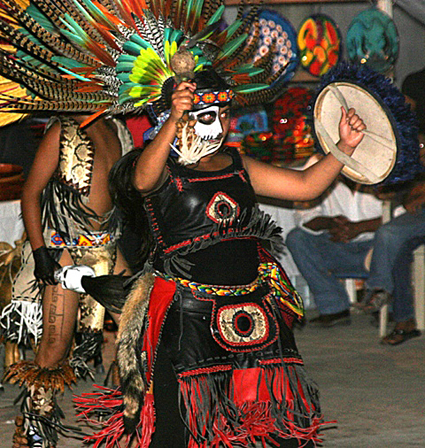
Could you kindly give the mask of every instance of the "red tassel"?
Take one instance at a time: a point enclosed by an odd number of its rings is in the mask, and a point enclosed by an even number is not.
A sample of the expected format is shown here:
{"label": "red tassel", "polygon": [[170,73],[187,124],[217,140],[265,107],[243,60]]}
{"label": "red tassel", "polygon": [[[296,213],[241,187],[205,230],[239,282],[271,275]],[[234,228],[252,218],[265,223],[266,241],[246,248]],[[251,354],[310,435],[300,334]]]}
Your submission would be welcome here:
{"label": "red tassel", "polygon": [[[127,435],[124,433],[123,412],[123,404],[122,395],[120,389],[110,389],[100,386],[94,385],[104,392],[90,393],[85,393],[80,396],[75,396],[73,401],[76,403],[78,409],[84,409],[76,415],[79,417],[83,417],[92,425],[103,428],[93,435],[85,437],[85,442],[94,443],[93,447],[97,448],[101,446],[106,448],[129,447],[132,435]],[[140,416],[140,420],[135,433],[137,444],[132,446],[136,448],[148,448],[155,428],[155,415],[153,394],[148,393],[145,397],[145,401]],[[101,422],[92,417],[90,417],[101,412],[111,415],[108,420]]]}

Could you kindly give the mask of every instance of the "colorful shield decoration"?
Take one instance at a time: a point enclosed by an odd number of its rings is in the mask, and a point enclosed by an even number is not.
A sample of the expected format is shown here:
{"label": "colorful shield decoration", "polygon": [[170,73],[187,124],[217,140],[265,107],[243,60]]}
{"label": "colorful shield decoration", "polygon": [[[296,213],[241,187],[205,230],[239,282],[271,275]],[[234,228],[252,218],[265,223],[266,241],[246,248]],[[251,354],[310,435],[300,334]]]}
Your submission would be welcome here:
{"label": "colorful shield decoration", "polygon": [[340,61],[341,51],[341,37],[339,29],[335,22],[329,16],[322,14],[316,14],[306,18],[302,23],[298,32],[297,41],[300,54],[300,60],[301,66],[313,76],[321,76],[326,73]]}

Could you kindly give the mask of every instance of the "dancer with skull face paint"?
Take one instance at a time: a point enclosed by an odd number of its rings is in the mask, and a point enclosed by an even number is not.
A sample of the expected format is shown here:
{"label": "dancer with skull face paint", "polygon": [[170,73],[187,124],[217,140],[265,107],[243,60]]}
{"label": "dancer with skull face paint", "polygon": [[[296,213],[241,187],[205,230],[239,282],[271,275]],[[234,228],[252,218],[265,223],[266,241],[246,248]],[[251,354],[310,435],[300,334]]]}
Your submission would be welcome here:
{"label": "dancer with skull face paint", "polygon": [[[267,195],[281,199],[306,200],[316,197],[331,183],[343,166],[333,155],[327,155],[317,164],[303,172],[273,167],[243,156],[223,144],[229,128],[229,113],[232,91],[212,70],[196,74],[193,82],[182,81],[171,94],[171,108],[152,141],[141,151],[136,151],[116,164],[111,179],[119,198],[129,194],[128,184],[123,188],[122,183],[129,180],[141,196],[154,242],[149,263],[144,272],[134,283],[123,310],[119,333],[118,355],[124,406],[122,431],[137,433],[138,447],[165,447],[255,446],[256,441],[271,446],[314,446],[322,421],[316,386],[307,377],[291,331],[293,320],[302,317],[302,303],[282,268],[260,242],[279,244],[279,228],[257,207],[256,194]],[[339,150],[351,154],[363,137],[364,122],[351,109],[341,114]],[[109,428],[94,436],[93,440],[117,436],[117,419],[113,417]],[[90,414],[94,402],[83,398],[77,401]],[[209,79],[209,88],[202,86],[203,79]],[[140,206],[140,200],[126,206]],[[173,147],[178,156],[169,154]],[[118,398],[116,391],[111,398]]]}

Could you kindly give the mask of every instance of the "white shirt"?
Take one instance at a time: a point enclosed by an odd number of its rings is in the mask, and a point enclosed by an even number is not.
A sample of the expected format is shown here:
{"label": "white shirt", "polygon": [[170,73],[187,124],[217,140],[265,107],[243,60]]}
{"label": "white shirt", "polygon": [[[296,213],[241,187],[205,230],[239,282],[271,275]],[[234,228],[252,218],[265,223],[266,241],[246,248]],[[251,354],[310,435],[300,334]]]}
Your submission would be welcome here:
{"label": "white shirt", "polygon": [[[334,185],[325,194],[322,201],[317,205],[311,208],[302,210],[296,210],[294,216],[296,225],[301,227],[306,231],[315,234],[319,234],[325,232],[326,230],[315,231],[304,226],[304,224],[319,216],[329,217],[344,216],[353,222],[356,222],[378,218],[382,216],[382,201],[378,199],[371,193],[351,190],[346,184],[340,181],[336,181]],[[351,241],[365,241],[373,238],[374,232],[366,232],[360,234]]]}

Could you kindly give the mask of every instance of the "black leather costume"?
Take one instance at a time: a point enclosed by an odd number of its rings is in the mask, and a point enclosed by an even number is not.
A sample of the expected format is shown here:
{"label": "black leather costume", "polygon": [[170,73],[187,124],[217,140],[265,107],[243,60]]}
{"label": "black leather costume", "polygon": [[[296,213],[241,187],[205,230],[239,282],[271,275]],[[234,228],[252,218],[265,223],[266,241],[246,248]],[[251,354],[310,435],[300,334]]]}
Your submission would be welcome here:
{"label": "black leather costume", "polygon": [[[228,167],[217,172],[206,172],[190,169],[176,163],[170,157],[167,164],[169,176],[164,186],[146,198],[145,204],[154,238],[157,243],[153,265],[158,275],[176,282],[177,289],[162,326],[160,339],[171,361],[180,384],[180,396],[186,407],[186,423],[193,436],[189,445],[196,439],[199,446],[206,447],[220,439],[216,424],[232,440],[250,446],[250,438],[258,440],[270,440],[270,435],[286,438],[314,439],[319,420],[320,411],[315,388],[307,382],[302,369],[302,360],[297,351],[292,332],[287,325],[295,315],[277,299],[269,274],[261,274],[260,266],[274,266],[274,260],[261,247],[262,239],[276,242],[279,230],[269,217],[260,212],[252,186],[239,154],[236,150],[228,150],[233,162]],[[230,428],[230,421],[237,428],[246,426],[245,422],[258,412],[257,402],[268,402],[262,415],[270,418],[268,429],[258,430],[255,423],[241,431]],[[291,394],[297,395],[299,387],[304,391],[303,404],[287,407],[284,403]],[[288,287],[286,301],[297,301],[298,297],[282,271],[282,279]],[[243,382],[237,372],[241,372],[252,380],[251,384]],[[270,423],[276,416],[279,423]],[[283,404],[273,404],[274,400]]]}
{"label": "black leather costume", "polygon": [[[135,283],[123,309],[118,338],[118,358],[124,407],[123,419],[112,417],[102,432],[90,437],[91,441],[109,440],[109,446],[118,441],[124,431],[133,432],[137,426],[138,447],[205,448],[227,446],[255,447],[257,442],[274,446],[293,446],[299,442],[304,446],[318,441],[318,429],[322,425],[317,388],[307,377],[291,329],[293,319],[302,316],[302,303],[282,268],[263,246],[264,241],[273,246],[279,242],[279,229],[269,216],[260,211],[248,175],[237,150],[227,150],[233,160],[228,167],[216,172],[202,172],[178,165],[171,156],[167,162],[169,176],[162,187],[145,198],[145,205],[156,246],[152,256],[153,273],[145,273]],[[98,405],[80,400],[88,414]],[[111,403],[117,403],[117,391],[111,391]],[[109,401],[101,397],[102,406]],[[179,417],[184,415],[184,426]]]}
{"label": "black leather costume", "polygon": [[276,226],[261,214],[256,204],[256,197],[238,153],[234,150],[231,154],[233,162],[230,166],[218,172],[204,172],[190,169],[178,164],[170,157],[168,164],[169,178],[162,188],[146,198],[146,207],[150,220],[150,224],[157,244],[154,263],[156,269],[173,277],[183,277],[202,283],[228,285],[241,285],[248,284],[256,278],[258,263],[257,242],[259,238],[277,238]]}

